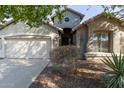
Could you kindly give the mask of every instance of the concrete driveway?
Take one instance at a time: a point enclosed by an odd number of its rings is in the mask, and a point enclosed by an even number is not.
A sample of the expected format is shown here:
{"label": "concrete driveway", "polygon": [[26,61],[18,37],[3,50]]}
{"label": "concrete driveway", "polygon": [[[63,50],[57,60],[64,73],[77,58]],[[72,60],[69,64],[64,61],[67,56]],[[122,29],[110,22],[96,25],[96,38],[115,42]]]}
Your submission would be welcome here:
{"label": "concrete driveway", "polygon": [[32,82],[40,73],[47,65],[49,62],[49,60],[37,59],[27,59],[29,60],[23,59],[0,59],[0,88],[28,88]]}

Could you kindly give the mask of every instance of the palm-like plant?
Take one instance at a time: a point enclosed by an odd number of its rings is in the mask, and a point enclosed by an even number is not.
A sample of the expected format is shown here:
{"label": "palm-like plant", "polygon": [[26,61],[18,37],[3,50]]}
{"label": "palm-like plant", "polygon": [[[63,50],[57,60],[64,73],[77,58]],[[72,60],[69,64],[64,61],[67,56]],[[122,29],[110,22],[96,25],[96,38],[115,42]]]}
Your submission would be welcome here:
{"label": "palm-like plant", "polygon": [[106,65],[112,69],[110,72],[106,73],[106,75],[105,75],[107,79],[107,87],[112,88],[124,88],[124,57],[120,52],[120,55],[119,56],[113,53],[112,54],[112,58],[107,56],[102,60]]}

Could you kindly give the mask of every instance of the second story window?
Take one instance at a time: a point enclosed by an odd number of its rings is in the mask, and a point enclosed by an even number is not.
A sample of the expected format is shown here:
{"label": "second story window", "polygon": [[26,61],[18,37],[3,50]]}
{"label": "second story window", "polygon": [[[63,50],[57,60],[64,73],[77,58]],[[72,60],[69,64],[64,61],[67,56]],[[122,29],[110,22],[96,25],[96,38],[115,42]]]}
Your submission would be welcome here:
{"label": "second story window", "polygon": [[65,22],[69,22],[69,18],[67,17],[65,17],[64,20]]}

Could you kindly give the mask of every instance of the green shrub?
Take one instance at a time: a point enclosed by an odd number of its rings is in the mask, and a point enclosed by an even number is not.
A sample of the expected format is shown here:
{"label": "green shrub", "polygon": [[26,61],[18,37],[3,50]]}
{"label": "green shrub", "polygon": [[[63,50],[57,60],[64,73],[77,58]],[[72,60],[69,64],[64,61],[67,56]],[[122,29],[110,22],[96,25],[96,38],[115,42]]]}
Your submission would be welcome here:
{"label": "green shrub", "polygon": [[113,53],[111,58],[107,56],[108,57],[106,57],[102,60],[110,69],[111,67],[111,71],[105,74],[105,78],[107,79],[105,79],[107,82],[106,81],[107,87],[112,88],[124,88],[124,56],[123,56],[120,54],[119,56]]}

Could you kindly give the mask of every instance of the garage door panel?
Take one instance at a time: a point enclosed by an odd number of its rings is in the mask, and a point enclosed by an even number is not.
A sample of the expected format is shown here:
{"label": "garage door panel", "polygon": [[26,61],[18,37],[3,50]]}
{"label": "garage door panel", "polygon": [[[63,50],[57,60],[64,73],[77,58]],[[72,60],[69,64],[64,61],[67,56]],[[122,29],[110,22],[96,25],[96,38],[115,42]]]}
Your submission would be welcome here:
{"label": "garage door panel", "polygon": [[43,42],[39,41],[35,41],[31,42],[31,44],[29,46],[29,56],[28,54],[29,58],[42,58],[40,57],[44,58],[48,57],[48,52],[49,52],[47,48],[48,44],[47,42],[49,41],[41,41]]}
{"label": "garage door panel", "polygon": [[18,58],[16,57],[22,58],[26,57],[26,56],[28,52],[28,47],[27,49],[28,42],[24,41],[11,40],[7,40],[6,49],[6,57],[11,58]]}
{"label": "garage door panel", "polygon": [[9,58],[47,58],[49,57],[50,43],[50,39],[44,39],[46,40],[38,39],[7,39],[9,40],[5,40],[7,41],[6,48],[6,57]]}

